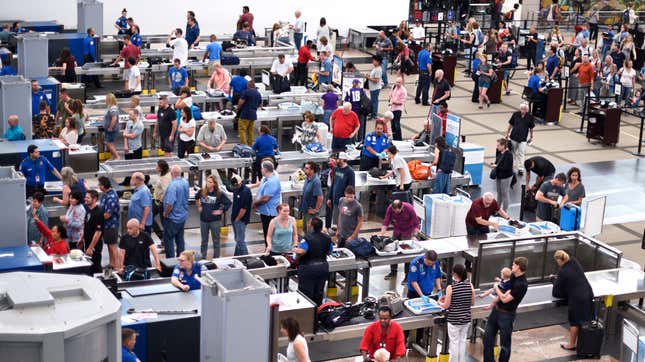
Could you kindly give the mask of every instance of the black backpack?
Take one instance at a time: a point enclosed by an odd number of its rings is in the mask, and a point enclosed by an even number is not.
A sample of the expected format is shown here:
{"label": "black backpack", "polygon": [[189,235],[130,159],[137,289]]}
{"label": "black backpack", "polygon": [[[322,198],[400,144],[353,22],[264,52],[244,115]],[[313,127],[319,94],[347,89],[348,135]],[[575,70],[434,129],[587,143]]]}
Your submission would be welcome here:
{"label": "black backpack", "polygon": [[123,279],[124,281],[128,281],[145,280],[149,278],[149,275],[147,269],[138,267],[134,265],[127,265],[124,270],[123,275]]}
{"label": "black backpack", "polygon": [[352,317],[351,308],[337,302],[333,301],[332,302],[324,303],[320,305],[317,309],[317,319],[319,324],[328,331],[332,331],[336,327],[344,324],[349,321]]}
{"label": "black backpack", "polygon": [[442,170],[443,173],[450,173],[453,171],[456,159],[455,153],[448,148],[441,150],[441,156],[439,162],[438,169]]}
{"label": "black backpack", "polygon": [[371,114],[372,112],[372,104],[371,99],[367,96],[365,91],[361,91],[360,104],[360,113],[365,116]]}

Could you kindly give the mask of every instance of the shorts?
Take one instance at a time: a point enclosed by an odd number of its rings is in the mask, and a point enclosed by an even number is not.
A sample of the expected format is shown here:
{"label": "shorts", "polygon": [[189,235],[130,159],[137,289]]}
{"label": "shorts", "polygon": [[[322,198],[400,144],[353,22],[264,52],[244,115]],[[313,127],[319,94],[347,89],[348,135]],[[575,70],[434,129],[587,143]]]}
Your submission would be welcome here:
{"label": "shorts", "polygon": [[[124,69],[123,71],[123,75],[122,79],[126,81],[129,80],[130,74],[130,69],[128,68],[129,69]],[[126,61],[127,63],[127,60]]]}
{"label": "shorts", "polygon": [[160,148],[165,152],[173,152],[174,146],[174,137],[172,143],[169,139],[169,135],[164,136],[160,134]]}
{"label": "shorts", "polygon": [[478,82],[478,86],[481,88],[490,88],[491,82],[489,81],[482,80],[480,76],[480,78]]}
{"label": "shorts", "polygon": [[118,232],[117,228],[108,228],[103,231],[103,241],[108,245],[112,245],[117,244],[118,240]]}
{"label": "shorts", "polygon": [[119,131],[104,131],[105,132],[105,136],[104,136],[106,144],[107,143],[114,143],[116,139],[118,132]]}

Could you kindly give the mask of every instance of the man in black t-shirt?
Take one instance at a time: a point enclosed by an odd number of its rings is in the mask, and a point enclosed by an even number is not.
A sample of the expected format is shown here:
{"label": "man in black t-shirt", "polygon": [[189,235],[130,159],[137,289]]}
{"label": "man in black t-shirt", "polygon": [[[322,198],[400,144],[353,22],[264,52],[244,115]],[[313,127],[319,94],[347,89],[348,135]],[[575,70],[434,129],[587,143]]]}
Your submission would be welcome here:
{"label": "man in black t-shirt", "polygon": [[520,111],[514,112],[508,123],[509,123],[506,134],[506,139],[510,139],[514,161],[513,168],[514,172],[521,176],[523,173],[523,166],[525,159],[526,148],[528,143],[532,142],[533,138],[533,131],[535,124],[532,116],[528,113],[529,107],[528,103],[522,102],[520,105]]}
{"label": "man in black t-shirt", "polygon": [[442,102],[446,102],[450,99],[451,95],[451,88],[449,83],[444,77],[444,72],[442,69],[438,69],[435,73],[434,90],[432,98],[432,108],[431,112],[434,114],[439,114],[439,106]]}
{"label": "man in black t-shirt", "polygon": [[155,268],[161,272],[159,256],[154,243],[149,234],[144,231],[140,231],[139,226],[139,221],[136,219],[130,219],[127,223],[127,233],[122,236],[119,244],[120,252],[120,270],[123,271],[126,266],[131,265],[141,268],[146,268],[151,267],[150,256],[151,251],[155,262]]}
{"label": "man in black t-shirt", "polygon": [[103,270],[101,265],[103,244],[102,237],[102,233],[104,221],[104,210],[97,204],[98,198],[98,192],[95,190],[87,190],[85,197],[85,203],[87,207],[87,210],[84,223],[84,231],[83,235],[84,247],[86,255],[92,258],[92,262],[91,273],[99,273]]}
{"label": "man in black t-shirt", "polygon": [[159,137],[160,148],[164,151],[166,157],[170,157],[174,147],[174,139],[177,128],[176,117],[176,113],[169,104],[167,97],[164,95],[159,98],[159,109],[157,113],[157,121],[154,130],[154,137]]}
{"label": "man in black t-shirt", "polygon": [[531,172],[534,172],[537,176],[535,184],[533,187],[537,190],[543,182],[552,178],[555,174],[555,168],[553,164],[542,156],[536,156],[526,160],[524,163],[524,167],[526,171],[526,181],[525,185],[530,186]]}
{"label": "man in black t-shirt", "polygon": [[554,208],[559,208],[560,206],[558,199],[566,195],[564,186],[566,183],[567,179],[564,173],[559,173],[552,179],[543,183],[536,194],[535,199],[538,201],[536,213],[538,220],[549,221],[554,221],[554,215],[556,219],[558,218],[554,214]]}
{"label": "man in black t-shirt", "polygon": [[538,33],[535,28],[535,26],[531,26],[529,32],[526,36],[526,46],[528,54],[527,57],[527,68],[531,70],[531,63],[535,66],[537,65],[536,56],[537,45],[539,40],[538,37]]}
{"label": "man in black t-shirt", "polygon": [[494,362],[494,349],[497,332],[500,336],[500,343],[499,362],[509,362],[511,351],[511,339],[516,312],[518,306],[522,301],[528,289],[528,283],[525,275],[528,265],[528,260],[524,257],[517,257],[513,262],[512,266],[511,289],[504,292],[500,290],[498,284],[494,285],[497,296],[494,303],[495,305],[489,316],[487,323],[483,342],[484,346],[484,362]]}

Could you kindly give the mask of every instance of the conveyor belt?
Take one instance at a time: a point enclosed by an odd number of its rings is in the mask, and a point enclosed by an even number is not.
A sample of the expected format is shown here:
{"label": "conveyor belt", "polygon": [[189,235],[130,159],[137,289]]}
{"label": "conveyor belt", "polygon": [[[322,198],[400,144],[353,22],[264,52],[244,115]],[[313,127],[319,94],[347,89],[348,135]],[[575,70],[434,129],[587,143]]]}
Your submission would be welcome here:
{"label": "conveyor belt", "polygon": [[204,170],[251,167],[253,160],[250,158],[245,158],[235,157],[231,151],[221,151],[217,153],[209,153],[210,158],[205,158],[200,154],[190,154],[187,159],[192,163],[196,165],[196,169],[201,171]]}
{"label": "conveyor belt", "polygon": [[157,160],[165,160],[171,168],[173,165],[179,165],[184,172],[190,171],[196,166],[186,160],[175,157],[152,157],[138,160],[125,160],[107,161],[100,166],[104,173],[110,177],[119,177],[128,176],[135,172],[152,173],[156,172]]}

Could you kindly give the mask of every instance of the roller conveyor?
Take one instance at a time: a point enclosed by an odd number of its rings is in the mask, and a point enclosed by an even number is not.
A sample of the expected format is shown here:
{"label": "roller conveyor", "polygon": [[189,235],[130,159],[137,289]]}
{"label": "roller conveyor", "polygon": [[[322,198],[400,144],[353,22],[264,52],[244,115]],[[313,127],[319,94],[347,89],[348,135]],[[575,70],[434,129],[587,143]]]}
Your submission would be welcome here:
{"label": "roller conveyor", "polygon": [[231,151],[222,151],[215,153],[208,153],[210,158],[206,158],[201,154],[190,154],[187,159],[194,164],[199,171],[217,169],[223,169],[232,168],[237,169],[251,166],[253,161],[251,158],[245,158],[235,157]]}
{"label": "roller conveyor", "polygon": [[329,160],[329,152],[321,152],[317,153],[296,151],[285,151],[276,156],[276,158],[279,164],[289,164],[298,166],[302,166],[306,162],[311,161],[317,163],[321,163],[325,162]]}
{"label": "roller conveyor", "polygon": [[134,160],[112,160],[104,162],[100,167],[106,176],[111,177],[120,177],[129,176],[136,172],[142,172],[145,174],[156,173],[157,160],[165,160],[169,166],[179,165],[184,172],[192,171],[196,166],[186,159],[181,159],[177,157],[151,157],[149,158]]}

